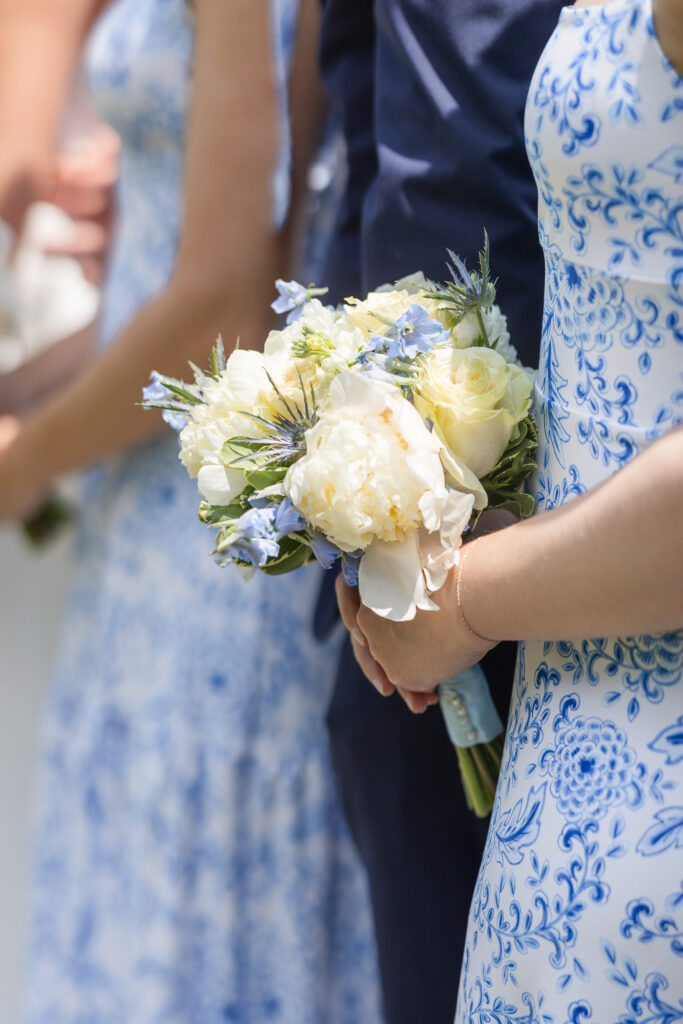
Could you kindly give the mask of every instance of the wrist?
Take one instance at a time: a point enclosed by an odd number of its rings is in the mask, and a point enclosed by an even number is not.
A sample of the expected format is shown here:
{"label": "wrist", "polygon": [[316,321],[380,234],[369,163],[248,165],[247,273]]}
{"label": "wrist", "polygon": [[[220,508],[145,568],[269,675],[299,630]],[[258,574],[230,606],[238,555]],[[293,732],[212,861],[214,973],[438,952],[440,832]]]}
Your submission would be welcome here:
{"label": "wrist", "polygon": [[473,627],[469,614],[465,609],[465,584],[464,579],[466,562],[471,548],[471,544],[467,544],[460,549],[458,562],[456,566],[455,591],[455,600],[457,612],[462,624],[466,630],[475,640],[494,646],[498,641],[484,634]]}
{"label": "wrist", "polygon": [[508,530],[503,530],[497,533],[486,535],[464,545],[460,552],[459,562],[455,569],[455,585],[458,615],[462,624],[469,634],[479,642],[492,647],[503,640],[510,639],[506,634],[499,597],[502,580],[496,578],[496,569],[500,568],[501,561],[499,553],[490,549],[499,546],[500,536]]}

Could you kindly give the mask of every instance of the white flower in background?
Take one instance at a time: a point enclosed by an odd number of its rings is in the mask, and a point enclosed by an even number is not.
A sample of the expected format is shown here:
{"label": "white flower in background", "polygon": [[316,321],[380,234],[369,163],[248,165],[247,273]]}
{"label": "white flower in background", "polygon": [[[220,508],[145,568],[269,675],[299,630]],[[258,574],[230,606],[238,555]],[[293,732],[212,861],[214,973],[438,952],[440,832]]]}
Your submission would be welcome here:
{"label": "white flower in background", "polygon": [[328,403],[317,424],[306,434],[307,452],[287,473],[283,488],[310,525],[344,552],[365,551],[360,567],[359,582],[361,597],[367,605],[389,618],[400,620],[414,617],[416,607],[433,608],[428,592],[442,585],[474,503],[471,495],[447,490],[439,454],[439,445],[411,404],[405,400],[398,389],[353,373],[339,374],[330,386]]}
{"label": "white flower in background", "polygon": [[415,304],[422,306],[433,319],[445,324],[444,315],[439,309],[439,302],[426,297],[419,289],[403,289],[399,290],[381,290],[370,292],[364,301],[347,299],[344,311],[349,320],[364,331],[368,337],[385,334],[395,322]]}
{"label": "white flower in background", "polygon": [[495,467],[507,447],[514,428],[529,412],[532,383],[526,373],[516,365],[507,363],[503,357],[494,350],[481,347],[458,349],[443,345],[420,357],[413,392],[415,407],[423,417],[433,422],[435,433],[445,446],[449,455],[480,479]]}
{"label": "white flower in background", "polygon": [[[438,290],[438,284],[425,276],[422,271],[417,271],[401,278],[400,285],[413,294],[420,292],[433,292]],[[377,291],[394,290],[395,286],[383,285]]]}
{"label": "white flower in background", "polygon": [[[498,306],[494,304],[486,311],[481,312],[490,345],[508,362],[521,365],[516,349],[511,342],[507,323],[507,319]],[[482,336],[481,327],[475,313],[468,313],[452,331],[453,342],[457,348],[468,348],[474,346]]]}

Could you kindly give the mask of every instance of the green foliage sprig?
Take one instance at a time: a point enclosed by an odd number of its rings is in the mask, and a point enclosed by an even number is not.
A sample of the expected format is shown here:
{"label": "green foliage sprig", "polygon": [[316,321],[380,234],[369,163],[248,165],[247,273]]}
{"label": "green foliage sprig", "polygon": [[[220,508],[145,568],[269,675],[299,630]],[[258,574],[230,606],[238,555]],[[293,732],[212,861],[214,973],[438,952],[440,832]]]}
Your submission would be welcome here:
{"label": "green foliage sprig", "polygon": [[534,456],[538,442],[538,432],[534,417],[530,412],[525,419],[520,422],[497,466],[487,475],[480,480],[489,498],[487,509],[505,509],[513,513],[517,519],[527,518],[532,514],[535,502],[533,496],[521,490],[524,481],[537,468]]}

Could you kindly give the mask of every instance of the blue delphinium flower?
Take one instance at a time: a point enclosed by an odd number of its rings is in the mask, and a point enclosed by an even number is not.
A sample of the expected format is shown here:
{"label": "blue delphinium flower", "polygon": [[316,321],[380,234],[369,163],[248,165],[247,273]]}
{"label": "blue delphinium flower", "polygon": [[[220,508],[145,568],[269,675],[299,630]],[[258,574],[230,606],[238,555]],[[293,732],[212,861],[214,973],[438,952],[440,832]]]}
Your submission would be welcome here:
{"label": "blue delphinium flower", "polygon": [[316,559],[325,569],[329,569],[340,556],[341,552],[339,548],[327,539],[322,533],[315,531],[311,531],[311,548]]}
{"label": "blue delphinium flower", "polygon": [[383,336],[375,335],[369,341],[367,347],[357,356],[357,362],[362,373],[374,380],[400,386],[409,383],[411,376],[411,368],[410,364],[389,357],[386,351],[386,340]]}
{"label": "blue delphinium flower", "polygon": [[429,352],[436,345],[449,339],[449,333],[440,322],[430,317],[428,311],[418,303],[410,306],[406,312],[401,315],[385,336],[387,342],[386,351],[389,358],[405,361],[412,361],[420,353]]}
{"label": "blue delphinium flower", "polygon": [[391,325],[385,335],[375,335],[370,338],[365,348],[358,357],[358,362],[363,372],[374,379],[401,386],[409,382],[412,372],[412,363],[419,354],[429,352],[435,345],[447,341],[450,335],[440,322],[430,317],[426,308],[419,304],[415,303]]}
{"label": "blue delphinium flower", "polygon": [[306,288],[297,282],[278,279],[275,283],[279,297],[271,303],[271,308],[278,314],[288,313],[285,323],[290,324],[301,316],[304,306],[315,296],[325,294],[328,289],[310,286]]}
{"label": "blue delphinium flower", "polygon": [[253,508],[243,513],[226,536],[219,543],[216,555],[217,562],[223,565],[229,560],[239,559],[261,569],[270,558],[277,558],[280,552],[280,548],[275,532],[276,510],[273,506],[265,509]]}
{"label": "blue delphinium flower", "polygon": [[189,407],[171,394],[161,382],[160,375],[153,371],[151,375],[152,383],[143,388],[143,403],[151,407],[161,408],[162,418],[174,431],[180,432],[188,421]]}
{"label": "blue delphinium flower", "polygon": [[287,323],[290,323],[300,315],[300,309],[307,301],[307,290],[296,281],[291,281],[287,282],[279,278],[275,283],[279,296],[276,300],[271,303],[271,307],[277,314],[290,313],[294,314],[287,317]]}
{"label": "blue delphinium flower", "polygon": [[305,528],[306,522],[304,518],[301,514],[295,507],[289,498],[285,498],[278,506],[276,511],[274,523],[275,533],[276,539],[279,540],[286,536],[300,531]]}
{"label": "blue delphinium flower", "polygon": [[352,554],[344,552],[342,555],[342,571],[344,579],[349,586],[357,589],[358,583],[358,574],[362,554]]}

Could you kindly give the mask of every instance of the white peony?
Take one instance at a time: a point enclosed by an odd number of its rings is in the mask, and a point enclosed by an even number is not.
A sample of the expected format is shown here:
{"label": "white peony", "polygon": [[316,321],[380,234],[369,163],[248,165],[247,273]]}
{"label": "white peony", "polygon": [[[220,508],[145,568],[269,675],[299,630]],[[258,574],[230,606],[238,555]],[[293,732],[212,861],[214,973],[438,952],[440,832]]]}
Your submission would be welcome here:
{"label": "white peony", "polygon": [[421,415],[434,423],[434,431],[443,443],[448,455],[480,479],[495,467],[506,449],[516,425],[527,415],[530,405],[532,383],[526,373],[516,365],[507,363],[495,350],[479,347],[464,349],[454,349],[447,345],[437,347],[419,358],[413,393],[415,405]]}
{"label": "white peony", "polygon": [[413,618],[416,608],[434,608],[428,594],[443,584],[473,506],[472,495],[447,490],[437,442],[418,413],[396,388],[351,372],[338,375],[330,386],[328,404],[317,424],[307,433],[307,453],[290,468],[284,482],[285,491],[310,525],[343,551],[364,550],[359,576],[360,593],[364,602],[380,614],[398,620]]}

